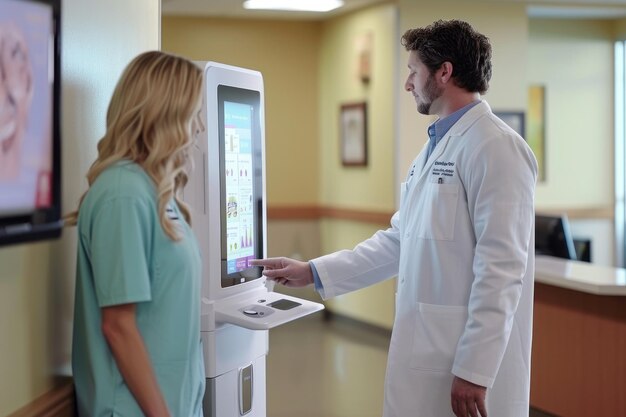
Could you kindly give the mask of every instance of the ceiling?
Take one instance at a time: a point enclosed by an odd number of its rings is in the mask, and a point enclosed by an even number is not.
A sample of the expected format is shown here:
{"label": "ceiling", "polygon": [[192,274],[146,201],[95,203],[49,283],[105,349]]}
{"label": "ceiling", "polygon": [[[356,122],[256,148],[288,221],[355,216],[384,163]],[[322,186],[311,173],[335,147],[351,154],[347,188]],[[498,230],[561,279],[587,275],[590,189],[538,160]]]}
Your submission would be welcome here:
{"label": "ceiling", "polygon": [[[162,15],[210,16],[215,17],[248,18],[270,18],[300,20],[321,20],[339,15],[374,4],[394,1],[386,0],[344,0],[345,4],[342,8],[326,13],[286,12],[272,11],[247,10],[242,7],[243,0],[162,0]],[[573,18],[612,19],[626,17],[626,0],[484,0],[493,2],[528,3],[528,16],[535,18]],[[427,0],[414,0],[418,1],[429,1]]]}

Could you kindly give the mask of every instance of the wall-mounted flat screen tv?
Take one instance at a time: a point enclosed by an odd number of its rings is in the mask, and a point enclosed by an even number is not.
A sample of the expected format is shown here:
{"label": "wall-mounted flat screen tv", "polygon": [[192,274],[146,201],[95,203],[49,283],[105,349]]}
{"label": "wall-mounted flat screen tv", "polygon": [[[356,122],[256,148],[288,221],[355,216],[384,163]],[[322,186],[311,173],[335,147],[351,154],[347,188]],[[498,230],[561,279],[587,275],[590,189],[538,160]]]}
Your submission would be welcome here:
{"label": "wall-mounted flat screen tv", "polygon": [[60,131],[59,127],[60,107],[60,0],[0,0],[0,245],[4,245],[57,237],[61,233],[60,146]]}

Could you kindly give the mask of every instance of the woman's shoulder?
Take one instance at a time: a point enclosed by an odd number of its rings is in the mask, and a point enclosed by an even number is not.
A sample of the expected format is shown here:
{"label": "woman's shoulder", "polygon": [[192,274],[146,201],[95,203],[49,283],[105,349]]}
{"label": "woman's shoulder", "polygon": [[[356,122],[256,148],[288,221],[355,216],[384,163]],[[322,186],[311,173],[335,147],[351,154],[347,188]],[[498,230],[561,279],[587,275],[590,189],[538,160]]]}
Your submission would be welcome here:
{"label": "woman's shoulder", "polygon": [[156,191],[151,179],[140,166],[129,161],[121,161],[113,164],[100,173],[90,187],[79,209],[78,224],[78,232],[88,240],[98,227],[108,228],[112,224],[127,224],[128,219],[140,219],[143,226],[150,228],[157,215],[157,200]]}
{"label": "woman's shoulder", "polygon": [[118,199],[138,200],[152,204],[156,199],[156,190],[153,182],[145,172],[142,167],[137,164],[130,161],[119,161],[106,168],[96,179],[91,186],[87,194],[85,203],[100,204]]}
{"label": "woman's shoulder", "polygon": [[102,188],[121,196],[129,197],[140,196],[147,194],[151,196],[155,194],[155,187],[153,182],[141,166],[131,161],[124,160],[115,163],[103,171],[98,177],[91,188]]}

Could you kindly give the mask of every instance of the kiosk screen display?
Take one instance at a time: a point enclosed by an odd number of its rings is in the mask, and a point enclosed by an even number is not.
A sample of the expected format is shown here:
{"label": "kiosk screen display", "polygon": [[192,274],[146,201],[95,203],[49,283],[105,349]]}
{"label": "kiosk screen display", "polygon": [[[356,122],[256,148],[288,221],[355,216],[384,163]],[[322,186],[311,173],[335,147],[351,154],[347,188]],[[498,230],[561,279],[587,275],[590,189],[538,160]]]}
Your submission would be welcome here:
{"label": "kiosk screen display", "polygon": [[221,239],[222,287],[229,287],[261,277],[261,268],[249,266],[249,260],[263,257],[262,174],[262,150],[260,120],[260,92],[227,86],[219,85],[218,89],[220,165],[221,223]]}

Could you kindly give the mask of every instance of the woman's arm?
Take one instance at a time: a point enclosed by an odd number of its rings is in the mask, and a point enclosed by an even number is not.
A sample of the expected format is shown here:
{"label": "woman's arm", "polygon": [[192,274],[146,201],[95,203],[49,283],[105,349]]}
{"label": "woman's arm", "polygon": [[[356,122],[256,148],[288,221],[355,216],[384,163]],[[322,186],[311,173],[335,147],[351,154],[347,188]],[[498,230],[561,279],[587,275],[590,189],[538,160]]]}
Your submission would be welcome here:
{"label": "woman's arm", "polygon": [[103,334],[109,345],[121,374],[139,406],[147,417],[169,417],[170,414],[157,382],[150,360],[141,335],[136,325],[135,314],[136,304],[125,304],[102,308],[102,320],[101,325]]}

